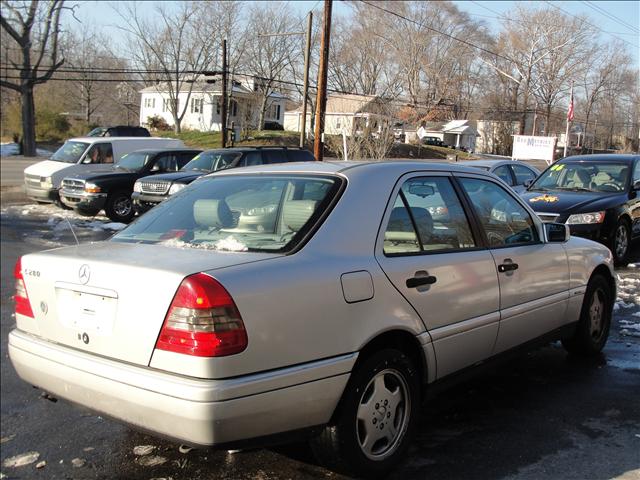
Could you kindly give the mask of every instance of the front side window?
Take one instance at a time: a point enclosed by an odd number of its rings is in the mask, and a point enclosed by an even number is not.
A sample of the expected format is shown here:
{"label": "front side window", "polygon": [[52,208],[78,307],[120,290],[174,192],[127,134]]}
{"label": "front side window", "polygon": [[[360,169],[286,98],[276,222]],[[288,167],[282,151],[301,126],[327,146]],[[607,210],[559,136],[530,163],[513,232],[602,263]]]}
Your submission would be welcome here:
{"label": "front side window", "polygon": [[152,171],[169,172],[177,171],[178,169],[175,155],[163,155],[157,159],[153,167],[152,166]]}
{"label": "front side window", "polygon": [[184,248],[198,248],[210,250],[284,252],[294,248],[328,207],[339,190],[342,180],[336,177],[320,175],[226,175],[215,177],[204,177],[162,203],[115,236],[112,240],[121,242],[152,243]]}
{"label": "front side window", "polygon": [[91,160],[86,163],[97,164],[105,163],[112,164],[113,162],[113,152],[111,143],[101,143],[95,144],[88,150],[87,157]]}
{"label": "front side window", "polygon": [[468,220],[450,181],[447,177],[420,177],[411,179],[404,183],[394,203],[385,232],[384,247],[385,254],[396,254],[445,251],[472,248],[476,246]]}
{"label": "front side window", "polygon": [[76,163],[78,162],[89,145],[88,143],[73,141],[66,141],[50,158],[50,160],[68,163]]}
{"label": "front side window", "polygon": [[490,181],[470,178],[461,178],[460,182],[467,193],[486,233],[490,247],[513,246],[521,244],[530,244],[538,241],[538,235],[532,218],[523,206],[518,203],[505,189]]}

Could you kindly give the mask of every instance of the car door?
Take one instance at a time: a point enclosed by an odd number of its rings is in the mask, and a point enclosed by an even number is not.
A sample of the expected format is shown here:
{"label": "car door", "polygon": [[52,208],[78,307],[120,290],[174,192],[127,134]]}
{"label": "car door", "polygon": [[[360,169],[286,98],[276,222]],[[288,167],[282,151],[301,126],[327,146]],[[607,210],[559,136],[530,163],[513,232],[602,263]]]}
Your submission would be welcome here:
{"label": "car door", "polygon": [[513,171],[515,179],[515,186],[522,186],[529,180],[533,181],[538,177],[535,171],[526,166],[515,163],[510,167],[514,170]]}
{"label": "car door", "polygon": [[514,181],[511,170],[509,165],[500,165],[493,170],[492,173],[497,176],[502,180],[509,186],[514,186]]}
{"label": "car door", "polygon": [[376,248],[376,258],[392,284],[412,305],[421,317],[432,339],[437,360],[437,374],[439,378],[476,363],[490,356],[497,336],[499,321],[499,293],[496,269],[491,253],[481,245],[477,230],[474,231],[449,174],[429,174],[405,176],[399,181],[385,214]]}
{"label": "car door", "polygon": [[499,353],[558,328],[563,324],[567,306],[569,282],[568,260],[563,244],[545,243],[533,216],[517,197],[497,182],[490,179],[458,174],[457,178],[470,201],[479,224],[481,225],[498,273],[500,289],[500,308],[501,316],[499,333],[494,353]]}

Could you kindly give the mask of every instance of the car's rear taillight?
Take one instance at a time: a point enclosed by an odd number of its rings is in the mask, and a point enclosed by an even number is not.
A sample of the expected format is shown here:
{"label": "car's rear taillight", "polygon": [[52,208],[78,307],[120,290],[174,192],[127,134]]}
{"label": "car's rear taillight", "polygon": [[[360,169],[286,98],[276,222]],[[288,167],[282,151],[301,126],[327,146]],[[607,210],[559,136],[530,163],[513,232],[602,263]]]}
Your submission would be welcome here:
{"label": "car's rear taillight", "polygon": [[182,281],[171,303],[156,345],[156,349],[203,357],[217,357],[235,354],[244,350],[248,343],[246,331],[239,312],[232,298],[223,286],[211,277],[203,273],[199,273],[187,277]]}
{"label": "car's rear taillight", "polygon": [[14,297],[15,303],[15,313],[34,318],[34,315],[29,300],[23,275],[21,265],[21,256],[15,264],[14,273],[16,293]]}

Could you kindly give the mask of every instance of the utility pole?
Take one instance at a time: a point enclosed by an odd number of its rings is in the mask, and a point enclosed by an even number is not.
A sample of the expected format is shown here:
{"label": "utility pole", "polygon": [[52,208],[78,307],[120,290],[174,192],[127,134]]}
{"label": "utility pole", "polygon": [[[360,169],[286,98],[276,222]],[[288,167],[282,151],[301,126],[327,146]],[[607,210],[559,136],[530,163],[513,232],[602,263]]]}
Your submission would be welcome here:
{"label": "utility pole", "polygon": [[563,157],[566,157],[568,148],[569,140],[569,131],[570,123],[573,119],[574,115],[574,110],[573,87],[574,83],[572,80],[571,85],[570,102],[567,114],[566,125],[566,129],[564,147]]}
{"label": "utility pole", "polygon": [[532,136],[536,136],[536,132],[537,114],[537,110],[538,104],[537,101],[535,107],[534,112],[533,125],[532,132]]}
{"label": "utility pole", "polygon": [[327,79],[331,23],[332,0],[324,0],[323,31],[321,42],[321,51],[317,87],[317,94],[315,120],[314,145],[314,153],[316,160],[323,161],[323,148],[324,124],[326,105]]}
{"label": "utility pole", "polygon": [[302,111],[302,119],[299,144],[299,148],[304,148],[305,144],[306,122],[309,81],[309,65],[310,61],[311,39],[313,15],[311,11],[309,11],[307,20],[306,43],[305,57],[304,74],[304,93]]}
{"label": "utility pole", "polygon": [[223,41],[222,64],[222,87],[221,124],[222,140],[221,144],[222,148],[226,148],[227,132],[226,124],[227,118],[227,41],[225,38]]}
{"label": "utility pole", "polygon": [[597,134],[597,118],[596,118],[594,127],[594,131],[592,143],[591,153],[592,153],[593,155],[595,146]]}

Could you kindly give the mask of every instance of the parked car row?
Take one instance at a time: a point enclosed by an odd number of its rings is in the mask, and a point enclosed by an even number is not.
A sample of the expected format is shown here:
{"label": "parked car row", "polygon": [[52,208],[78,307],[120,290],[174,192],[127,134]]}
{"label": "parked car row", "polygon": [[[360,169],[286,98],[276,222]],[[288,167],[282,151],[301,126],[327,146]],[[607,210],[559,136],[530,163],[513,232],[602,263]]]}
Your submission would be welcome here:
{"label": "parked car row", "polygon": [[313,154],[307,150],[283,147],[247,147],[204,151],[186,148],[181,140],[158,138],[142,138],[118,137],[109,139],[84,137],[68,140],[50,159],[31,166],[25,169],[25,185],[27,196],[39,202],[53,202],[63,208],[71,208],[84,215],[94,216],[102,210],[114,222],[130,223],[136,213],[143,213],[201,176],[212,172],[235,167],[294,162],[315,161]]}

